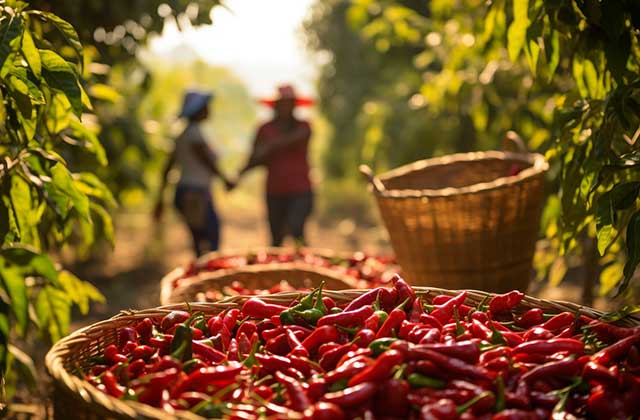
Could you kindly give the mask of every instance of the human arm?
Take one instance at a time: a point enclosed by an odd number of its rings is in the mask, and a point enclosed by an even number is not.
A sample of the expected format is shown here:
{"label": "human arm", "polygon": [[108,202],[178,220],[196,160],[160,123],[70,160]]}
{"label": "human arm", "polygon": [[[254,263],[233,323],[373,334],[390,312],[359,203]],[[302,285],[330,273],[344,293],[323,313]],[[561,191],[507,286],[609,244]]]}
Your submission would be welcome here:
{"label": "human arm", "polygon": [[163,211],[164,207],[164,193],[167,184],[168,174],[173,166],[175,162],[175,150],[173,150],[169,156],[162,173],[160,187],[156,204],[154,208],[153,214],[154,220],[159,220],[162,216]]}
{"label": "human arm", "polygon": [[215,155],[208,145],[204,142],[195,142],[190,145],[192,153],[199,159],[201,163],[205,166],[215,175],[220,177],[223,181],[227,190],[231,190],[235,187],[235,183],[228,178],[224,173],[222,173],[217,163],[217,159]]}

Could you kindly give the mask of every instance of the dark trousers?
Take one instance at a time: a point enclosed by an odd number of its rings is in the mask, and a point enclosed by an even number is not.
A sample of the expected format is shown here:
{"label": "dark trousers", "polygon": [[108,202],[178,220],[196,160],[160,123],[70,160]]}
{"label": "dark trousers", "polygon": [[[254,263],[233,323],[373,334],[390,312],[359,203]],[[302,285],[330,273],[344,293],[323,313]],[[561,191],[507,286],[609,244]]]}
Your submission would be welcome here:
{"label": "dark trousers", "polygon": [[178,185],[176,189],[174,204],[181,214],[191,233],[193,240],[194,250],[198,256],[207,251],[214,251],[219,248],[220,232],[219,219],[213,204],[209,188],[194,187],[190,186]]}
{"label": "dark trousers", "polygon": [[313,192],[303,192],[305,193],[286,194],[282,195],[268,194],[267,199],[268,216],[272,240],[272,246],[281,246],[284,239],[287,234],[291,235],[298,245],[306,245],[304,234],[304,225],[313,208]]}

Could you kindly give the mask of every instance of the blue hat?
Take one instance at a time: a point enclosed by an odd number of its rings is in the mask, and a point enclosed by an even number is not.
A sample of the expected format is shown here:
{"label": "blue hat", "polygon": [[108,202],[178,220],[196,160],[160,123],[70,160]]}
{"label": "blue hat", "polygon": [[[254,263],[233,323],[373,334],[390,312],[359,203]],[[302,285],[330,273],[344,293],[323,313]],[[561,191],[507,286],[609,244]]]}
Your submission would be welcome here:
{"label": "blue hat", "polygon": [[214,97],[213,93],[193,91],[190,91],[185,94],[182,109],[179,115],[181,117],[189,118],[198,113],[204,106],[208,104],[210,100]]}

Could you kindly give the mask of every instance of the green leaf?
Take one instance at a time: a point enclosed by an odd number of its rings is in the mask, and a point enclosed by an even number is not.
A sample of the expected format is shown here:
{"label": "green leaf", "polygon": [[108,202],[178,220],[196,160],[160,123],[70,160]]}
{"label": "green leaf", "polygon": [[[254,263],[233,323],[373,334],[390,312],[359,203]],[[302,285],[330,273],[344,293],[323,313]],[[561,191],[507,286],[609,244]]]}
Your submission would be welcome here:
{"label": "green leaf", "polygon": [[21,336],[25,335],[28,322],[28,302],[27,289],[22,269],[18,266],[10,264],[0,267],[0,274],[6,291],[10,300],[10,306],[16,318],[18,332]]}
{"label": "green leaf", "polygon": [[89,310],[89,305],[90,301],[106,302],[104,296],[92,285],[79,279],[79,278],[69,271],[64,270],[59,273],[59,279],[63,289],[67,294],[69,299],[78,306],[81,314],[86,315]]}
{"label": "green leaf", "polygon": [[107,85],[99,83],[95,83],[89,87],[89,94],[94,98],[105,101],[113,103],[118,101],[123,97],[115,89]]}
{"label": "green leaf", "polygon": [[16,245],[4,248],[0,252],[0,256],[4,257],[14,265],[21,267],[22,272],[26,275],[41,276],[48,280],[52,284],[57,285],[57,279],[58,273],[50,257],[44,254],[41,254],[26,246]]}
{"label": "green leaf", "polygon": [[75,51],[80,59],[79,62],[82,63],[83,59],[83,49],[78,34],[71,24],[52,13],[36,10],[29,10],[27,13],[39,16],[53,24],[61,33],[64,38]]}
{"label": "green leaf", "polygon": [[553,30],[547,39],[545,39],[545,53],[547,54],[548,72],[548,81],[552,80],[560,61],[560,48],[559,35],[558,31]]}
{"label": "green leaf", "polygon": [[117,207],[117,202],[109,189],[94,173],[83,172],[74,175],[78,189],[85,194],[102,200],[107,206],[113,208]]}
{"label": "green leaf", "polygon": [[72,129],[75,136],[84,140],[86,145],[86,148],[95,155],[100,165],[104,166],[108,163],[105,150],[104,149],[96,134],[77,120],[69,120],[69,125]]}
{"label": "green leaf", "polygon": [[513,13],[514,19],[509,27],[507,35],[508,41],[508,50],[509,56],[512,61],[516,60],[525,43],[527,28],[529,23],[528,14],[528,0],[513,0]]}
{"label": "green leaf", "polygon": [[70,199],[73,206],[77,211],[80,217],[87,219],[89,219],[89,201],[86,195],[79,191],[68,169],[62,163],[57,163],[51,167],[52,183],[54,185],[58,192],[64,195]]}
{"label": "green leaf", "polygon": [[36,78],[41,78],[42,65],[39,52],[35,45],[33,39],[29,30],[28,29],[24,31],[22,41],[22,53],[33,73]]}
{"label": "green leaf", "polygon": [[64,93],[72,106],[74,112],[79,118],[82,112],[82,106],[81,91],[78,82],[78,78],[76,73],[71,65],[56,53],[50,50],[40,50],[42,62],[44,68],[43,75],[51,87]]}
{"label": "green leaf", "polygon": [[17,221],[18,226],[20,230],[20,241],[38,246],[39,240],[32,218],[30,217],[33,210],[32,205],[32,199],[30,185],[22,177],[18,175],[11,176],[11,187],[10,194]]}
{"label": "green leaf", "polygon": [[626,305],[618,311],[608,313],[603,316],[599,319],[605,322],[615,322],[623,319],[629,316],[640,312],[640,305]]}
{"label": "green leaf", "polygon": [[636,268],[640,262],[640,211],[636,211],[632,216],[627,226],[626,239],[627,260],[623,269],[624,279],[618,290],[618,294],[622,292],[627,288],[630,281],[635,272]]}
{"label": "green leaf", "polygon": [[583,73],[585,82],[589,97],[592,98],[599,98],[601,90],[600,87],[601,83],[598,77],[598,73],[594,64],[591,60],[584,60],[583,65]]}
{"label": "green leaf", "polygon": [[111,215],[101,206],[97,204],[92,202],[91,205],[91,209],[98,218],[100,222],[102,228],[101,230],[102,236],[114,246],[114,230]]}
{"label": "green leaf", "polygon": [[53,342],[57,341],[67,333],[70,322],[70,316],[71,302],[67,294],[63,291],[48,285],[39,292],[36,302],[36,312],[40,324],[43,330],[46,331]]}
{"label": "green leaf", "polygon": [[606,295],[613,290],[616,285],[622,280],[623,276],[623,270],[624,264],[621,262],[614,262],[603,269],[600,275],[600,284],[599,293],[602,297]]}
{"label": "green leaf", "polygon": [[[5,20],[0,23],[0,69],[3,69],[2,74],[5,74],[5,63],[12,65],[12,59],[9,58],[15,53],[16,46],[19,45],[20,37],[22,33],[22,19],[18,16],[14,17],[11,17]],[[11,66],[7,65],[7,69]]]}

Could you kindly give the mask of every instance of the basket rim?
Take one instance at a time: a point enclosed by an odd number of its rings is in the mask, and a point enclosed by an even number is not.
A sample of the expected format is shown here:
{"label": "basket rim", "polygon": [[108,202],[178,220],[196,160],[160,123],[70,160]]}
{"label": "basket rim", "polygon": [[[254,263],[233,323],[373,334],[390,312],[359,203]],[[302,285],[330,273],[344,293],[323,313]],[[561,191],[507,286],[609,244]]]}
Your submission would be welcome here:
{"label": "basket rim", "polygon": [[[88,382],[72,374],[63,367],[67,357],[74,354],[73,347],[94,340],[92,333],[97,333],[147,317],[160,317],[173,310],[190,308],[191,310],[204,312],[208,314],[217,313],[226,309],[239,307],[247,300],[256,296],[239,295],[226,298],[218,302],[173,304],[140,310],[125,310],[112,317],[84,327],[63,338],[53,345],[45,357],[45,365],[56,386],[61,387],[99,410],[108,412],[117,418],[132,419],[175,420],[203,420],[202,417],[187,411],[178,411],[172,414],[160,409],[133,401],[124,402],[100,391]],[[569,311],[587,315],[596,318],[602,316],[603,312],[576,303],[538,298],[527,295],[520,304],[523,308],[538,307],[544,310],[558,312]],[[323,290],[327,296],[339,301],[350,301],[371,289],[348,289],[339,291]],[[305,292],[283,292],[259,297],[264,300],[271,303],[291,302]],[[452,290],[430,287],[416,287],[413,288],[418,296],[434,296],[440,294],[456,296],[462,290]],[[466,288],[467,294],[467,302],[472,301],[478,303],[487,297],[496,294]],[[631,315],[624,319],[627,324],[636,325],[640,324],[640,318]]]}
{"label": "basket rim", "polygon": [[[183,277],[184,269],[180,268],[176,268],[166,275],[161,281],[160,301],[161,305],[167,305],[173,303],[172,296],[176,290],[184,290],[195,284],[214,281],[226,277],[243,274],[253,274],[263,272],[294,271],[312,272],[332,279],[342,283],[349,289],[356,289],[356,279],[343,273],[324,267],[314,265],[299,261],[292,261],[294,262],[259,264],[249,265],[237,268],[225,269],[221,269],[213,271],[204,271],[189,277]],[[173,281],[180,279],[184,281],[179,287],[173,287]]]}
{"label": "basket rim", "polygon": [[429,167],[445,165],[452,163],[488,160],[518,160],[532,165],[515,175],[500,177],[492,181],[478,183],[461,187],[448,187],[437,189],[393,189],[380,191],[372,187],[374,194],[379,196],[393,198],[441,198],[459,195],[470,194],[506,188],[531,178],[542,176],[550,168],[544,157],[538,153],[522,153],[495,151],[484,151],[482,152],[458,153],[416,161],[374,176],[374,179],[382,181],[387,180],[413,172],[422,170]]}
{"label": "basket rim", "polygon": [[[194,260],[196,267],[205,265],[210,259],[218,257],[245,256],[251,253],[264,252],[271,253],[277,255],[294,252],[308,252],[314,255],[324,258],[350,258],[356,252],[342,251],[337,251],[327,248],[303,247],[256,247],[232,248],[214,251],[203,254]],[[175,268],[163,276],[160,282],[160,301],[161,305],[165,305],[169,303],[169,299],[174,288],[173,285],[174,281],[184,278],[186,272],[184,265]],[[354,281],[351,276],[331,270],[334,274],[332,276],[344,281],[347,280],[346,284],[354,285]],[[244,267],[206,271],[208,273],[216,273],[224,271],[228,274],[232,274],[250,266],[245,266]],[[274,266],[278,264],[289,264],[287,263],[270,263],[266,264],[254,264],[250,267],[257,266]],[[304,267],[315,267],[315,266],[298,261],[293,262],[306,265]],[[400,266],[396,262],[395,266]],[[198,276],[198,273],[192,276]]]}

